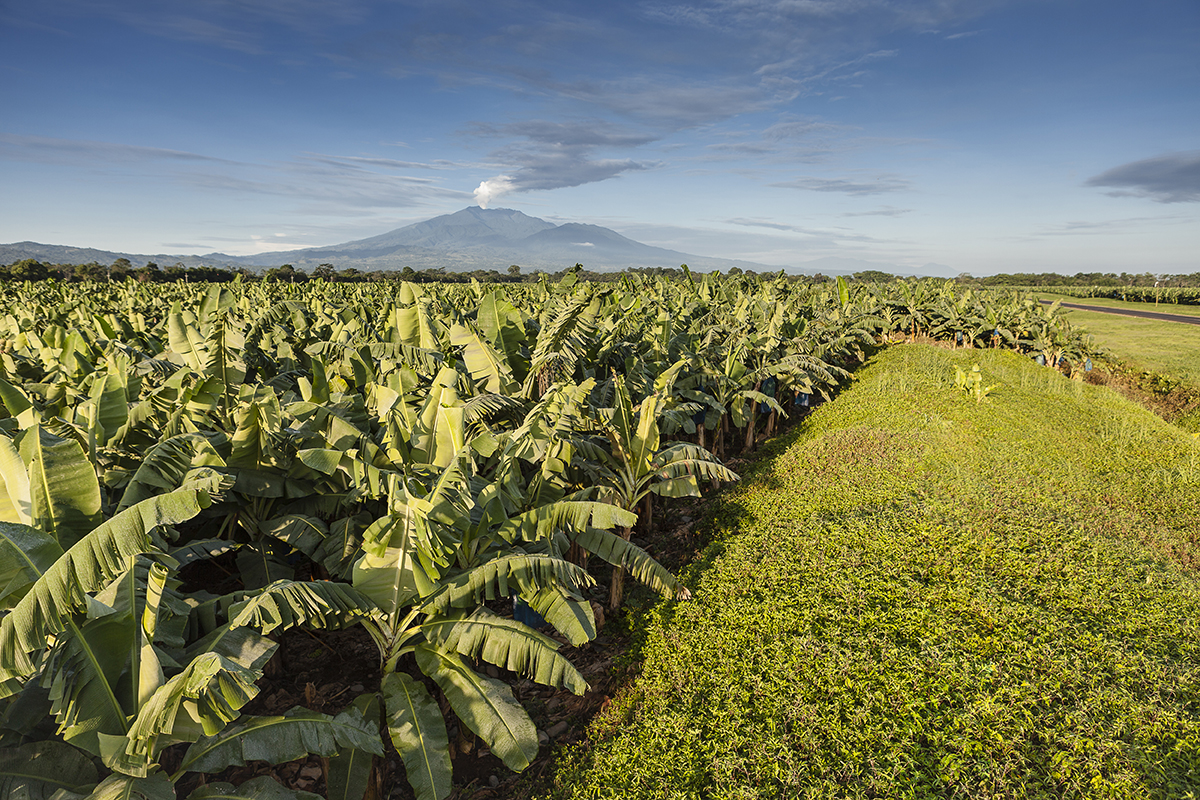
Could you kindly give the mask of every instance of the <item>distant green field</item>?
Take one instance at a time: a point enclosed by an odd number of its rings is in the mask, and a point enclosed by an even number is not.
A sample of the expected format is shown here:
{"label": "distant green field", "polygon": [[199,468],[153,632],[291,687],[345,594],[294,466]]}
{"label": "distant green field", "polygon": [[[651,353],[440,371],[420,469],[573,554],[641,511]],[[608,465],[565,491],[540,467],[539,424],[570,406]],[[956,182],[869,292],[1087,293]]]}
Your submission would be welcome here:
{"label": "distant green field", "polygon": [[[848,390],[770,448],[774,454],[710,510],[712,543],[690,572],[693,600],[650,609],[641,676],[593,726],[589,743],[563,754],[551,796],[558,798],[907,798],[1184,798],[1200,792],[1200,517],[1200,441],[1105,388],[1075,382],[1008,351],[950,351],[906,344],[872,357]],[[956,371],[978,364],[992,392],[980,403],[955,387]]]}
{"label": "distant green field", "polygon": [[1067,318],[1075,325],[1084,329],[1095,337],[1099,345],[1120,359],[1136,364],[1146,369],[1176,377],[1200,388],[1200,326],[1087,311],[1070,310]]}
{"label": "distant green field", "polygon": [[1082,298],[1042,291],[1035,292],[1038,297],[1053,300],[1061,300],[1065,302],[1099,307],[1145,311],[1150,311],[1187,316],[1200,316],[1200,305],[1186,304],[1162,303],[1157,304],[1144,302],[1126,301],[1103,298]]}

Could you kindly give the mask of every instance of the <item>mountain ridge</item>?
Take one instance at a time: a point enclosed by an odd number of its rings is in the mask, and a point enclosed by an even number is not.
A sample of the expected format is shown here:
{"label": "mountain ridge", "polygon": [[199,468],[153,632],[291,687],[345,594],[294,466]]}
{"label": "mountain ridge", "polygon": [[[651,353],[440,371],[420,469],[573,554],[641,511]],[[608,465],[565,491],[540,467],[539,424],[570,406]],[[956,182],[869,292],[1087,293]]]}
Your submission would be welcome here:
{"label": "mountain ridge", "polygon": [[[510,209],[487,209],[473,206],[366,238],[330,245],[244,256],[215,253],[196,255],[122,253],[97,249],[23,242],[0,244],[0,263],[9,264],[29,257],[52,263],[107,263],[125,257],[136,267],[152,261],[164,266],[180,263],[187,267],[266,268],[288,263],[306,270],[330,262],[338,269],[355,268],[361,271],[416,269],[445,269],[449,271],[504,270],[513,263],[525,268],[555,271],[580,263],[594,271],[612,271],[642,267],[677,267],[684,263],[699,271],[740,269],[771,273],[781,268],[745,260],[701,256],[644,244],[601,226],[576,222],[557,224]],[[894,265],[833,257],[792,265],[787,271],[841,273],[875,269],[902,275],[912,271]],[[929,264],[944,276],[950,268]]]}

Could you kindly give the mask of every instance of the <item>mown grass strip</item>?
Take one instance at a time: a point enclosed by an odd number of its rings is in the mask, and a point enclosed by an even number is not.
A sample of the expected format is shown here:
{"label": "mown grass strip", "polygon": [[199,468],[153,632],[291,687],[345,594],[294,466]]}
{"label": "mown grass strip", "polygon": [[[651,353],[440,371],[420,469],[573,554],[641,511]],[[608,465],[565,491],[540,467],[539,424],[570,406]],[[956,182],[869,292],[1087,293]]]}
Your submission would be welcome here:
{"label": "mown grass strip", "polygon": [[[717,505],[712,543],[689,577],[696,599],[648,611],[643,676],[595,727],[589,743],[564,753],[552,797],[1180,797],[1200,787],[1200,584],[1195,573],[1200,535],[1200,442],[1106,390],[1074,382],[1012,354],[905,346],[884,351],[862,370],[853,386],[778,445],[778,454]],[[953,388],[954,367],[977,363],[996,390],[981,404]]]}
{"label": "mown grass strip", "polygon": [[1200,316],[1200,305],[1172,302],[1164,300],[1156,304],[1152,299],[1147,301],[1127,300],[1099,297],[1087,297],[1044,291],[1035,291],[1036,296],[1048,300],[1060,300],[1066,303],[1074,303],[1085,305],[1118,309],[1142,311],[1158,311],[1162,313],[1190,316]]}

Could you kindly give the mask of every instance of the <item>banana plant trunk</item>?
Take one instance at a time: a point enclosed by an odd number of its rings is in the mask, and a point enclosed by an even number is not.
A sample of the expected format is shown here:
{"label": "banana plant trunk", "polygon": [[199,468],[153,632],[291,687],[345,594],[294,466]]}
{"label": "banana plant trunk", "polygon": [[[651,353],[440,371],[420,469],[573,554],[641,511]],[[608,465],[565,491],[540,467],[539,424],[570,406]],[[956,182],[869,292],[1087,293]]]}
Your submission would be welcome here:
{"label": "banana plant trunk", "polygon": [[588,566],[588,554],[587,550],[577,543],[573,542],[570,546],[566,554],[566,560],[586,570]]}
{"label": "banana plant trunk", "polygon": [[[728,414],[722,414],[721,418],[714,436],[714,454],[718,459],[723,460],[725,453],[725,435],[728,424]],[[711,491],[715,493],[719,488],[719,479],[713,478],[711,484]]]}
{"label": "banana plant trunk", "polygon": [[705,427],[704,423],[700,423],[697,427],[697,446],[705,450]]}
{"label": "banana plant trunk", "polygon": [[[621,605],[623,600],[625,577],[625,571],[623,567],[613,565],[608,605],[610,611],[616,611]],[[619,529],[621,537],[628,542],[631,537],[632,529],[628,527],[623,527]]]}
{"label": "banana plant trunk", "polygon": [[[759,403],[755,400],[749,399],[750,407],[748,417],[746,431],[743,447],[743,453],[749,453],[753,449],[755,441],[755,431],[757,422],[758,408]],[[761,378],[755,385],[755,392],[761,391],[762,381]]]}

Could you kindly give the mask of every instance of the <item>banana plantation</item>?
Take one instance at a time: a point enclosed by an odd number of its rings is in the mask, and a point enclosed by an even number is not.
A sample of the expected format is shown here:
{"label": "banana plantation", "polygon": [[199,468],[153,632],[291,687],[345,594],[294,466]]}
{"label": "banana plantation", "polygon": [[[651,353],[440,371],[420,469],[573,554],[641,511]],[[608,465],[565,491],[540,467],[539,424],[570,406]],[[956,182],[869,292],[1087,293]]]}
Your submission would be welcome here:
{"label": "banana plantation", "polygon": [[[322,758],[328,798],[377,797],[379,767],[394,749],[404,767],[389,778],[424,800],[452,793],[451,731],[469,729],[512,771],[523,771],[539,754],[538,730],[511,688],[520,679],[579,696],[589,683],[562,650],[596,638],[598,613],[619,609],[631,580],[677,603],[690,594],[632,535],[677,498],[696,497],[739,479],[724,462],[749,450],[849,382],[865,350],[908,339],[936,339],[956,348],[1010,348],[1071,372],[1088,356],[1087,344],[1057,312],[1024,295],[973,293],[940,281],[812,287],[778,278],[690,276],[679,282],[631,276],[618,283],[488,285],[333,284],[109,285],[9,284],[0,300],[0,795],[24,798],[284,798],[304,795],[265,776],[232,787],[220,775],[251,760],[280,764],[313,755]],[[342,712],[328,715],[300,706],[273,717],[242,713],[259,692],[284,631],[365,631],[378,650],[379,681],[347,676]]]}

